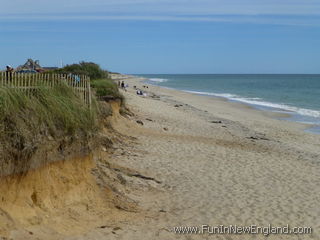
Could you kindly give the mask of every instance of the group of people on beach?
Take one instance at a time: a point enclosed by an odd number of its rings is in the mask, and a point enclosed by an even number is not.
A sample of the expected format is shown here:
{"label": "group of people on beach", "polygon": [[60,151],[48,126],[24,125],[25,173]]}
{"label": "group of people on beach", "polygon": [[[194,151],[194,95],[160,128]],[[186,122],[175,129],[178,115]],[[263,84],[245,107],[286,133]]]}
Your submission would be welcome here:
{"label": "group of people on beach", "polygon": [[[127,91],[127,89],[129,86],[127,83],[126,85],[124,81],[119,81],[118,84],[119,88],[124,89],[122,90]],[[140,89],[139,89],[135,86],[132,87],[136,90],[136,94],[139,95],[143,96],[147,96],[147,94]],[[144,88],[148,88],[148,86],[143,85]]]}
{"label": "group of people on beach", "polygon": [[[136,91],[137,89],[136,94],[138,94],[136,95],[147,96],[146,92],[144,92],[140,89],[138,89],[135,85],[134,88]],[[144,85],[143,87],[145,87]]]}

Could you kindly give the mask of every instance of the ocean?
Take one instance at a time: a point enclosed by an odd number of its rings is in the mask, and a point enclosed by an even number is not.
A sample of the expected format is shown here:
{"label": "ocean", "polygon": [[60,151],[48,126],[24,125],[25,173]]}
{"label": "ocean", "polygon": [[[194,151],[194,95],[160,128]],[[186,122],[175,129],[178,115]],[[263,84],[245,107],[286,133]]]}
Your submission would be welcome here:
{"label": "ocean", "polygon": [[306,129],[306,131],[320,134],[320,74],[313,75],[277,74],[147,74],[140,74],[139,76],[146,78],[148,83],[155,85],[208,96],[226,98],[231,101],[241,102],[262,110],[287,113],[291,116],[285,120],[293,121],[310,124],[310,128]]}

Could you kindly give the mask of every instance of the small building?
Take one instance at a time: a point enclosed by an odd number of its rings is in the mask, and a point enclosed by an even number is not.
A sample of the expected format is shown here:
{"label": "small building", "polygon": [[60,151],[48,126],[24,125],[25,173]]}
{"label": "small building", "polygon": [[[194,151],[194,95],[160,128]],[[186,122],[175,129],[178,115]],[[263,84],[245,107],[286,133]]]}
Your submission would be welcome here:
{"label": "small building", "polygon": [[26,63],[17,67],[16,70],[16,72],[43,72],[58,69],[57,67],[41,67],[39,60],[28,59]]}
{"label": "small building", "polygon": [[41,72],[42,68],[40,65],[39,60],[35,60],[35,61],[31,59],[28,59],[26,63],[17,67],[16,70],[18,72],[33,72],[31,71],[37,72]]}

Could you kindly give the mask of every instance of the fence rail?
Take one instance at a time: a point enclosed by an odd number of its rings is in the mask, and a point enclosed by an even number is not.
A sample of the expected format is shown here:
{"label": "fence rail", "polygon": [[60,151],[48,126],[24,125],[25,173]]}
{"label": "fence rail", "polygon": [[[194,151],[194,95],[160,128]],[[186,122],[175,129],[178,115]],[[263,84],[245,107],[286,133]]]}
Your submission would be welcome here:
{"label": "fence rail", "polygon": [[27,91],[27,93],[30,93],[41,86],[43,87],[47,87],[51,88],[58,84],[61,84],[62,81],[72,88],[75,93],[80,97],[83,102],[89,106],[91,106],[91,98],[90,77],[83,75],[59,74],[34,73],[20,73],[0,72],[0,87],[7,87]]}

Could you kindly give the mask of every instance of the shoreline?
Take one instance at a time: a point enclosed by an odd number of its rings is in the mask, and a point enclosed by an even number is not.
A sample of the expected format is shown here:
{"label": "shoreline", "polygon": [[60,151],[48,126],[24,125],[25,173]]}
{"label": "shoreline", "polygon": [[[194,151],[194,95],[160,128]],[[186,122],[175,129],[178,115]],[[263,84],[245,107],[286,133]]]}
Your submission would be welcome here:
{"label": "shoreline", "polygon": [[300,116],[301,115],[297,113],[292,111],[291,112],[283,109],[278,109],[274,107],[268,107],[254,104],[250,103],[246,103],[238,100],[233,100],[226,97],[203,94],[185,90],[181,90],[173,88],[162,86],[158,86],[160,85],[150,83],[150,81],[146,78],[138,76],[132,75],[128,75],[127,79],[134,78],[141,79],[141,82],[145,84],[175,91],[183,92],[187,93],[211,98],[218,99],[228,102],[232,102],[237,103],[255,110],[259,111],[263,114],[282,121],[287,121],[296,123],[302,126],[302,130],[306,133],[309,133],[319,135],[320,133],[320,125],[318,124],[306,123],[298,121],[293,120],[296,116]]}
{"label": "shoreline", "polygon": [[294,120],[295,118],[299,118],[301,116],[305,116],[296,112],[269,106],[271,107],[256,104],[243,102],[239,100],[234,100],[223,96],[219,96],[211,95],[203,93],[198,93],[194,91],[183,90],[162,86],[160,86],[156,84],[152,84],[148,78],[132,75],[128,75],[128,78],[138,78],[145,84],[146,84],[176,91],[184,92],[201,96],[213,98],[218,99],[222,99],[227,102],[233,102],[238,103],[251,108],[262,112],[262,114],[265,114],[269,116],[272,116],[277,119],[292,122],[297,123],[303,126],[303,131],[306,133],[310,133],[319,135],[320,133],[320,124],[314,123],[310,123],[302,122],[298,120]]}
{"label": "shoreline", "polygon": [[[234,115],[227,112],[230,111],[237,111],[240,115],[228,120],[235,120],[241,122],[241,117],[243,117],[242,121],[249,120],[248,116],[253,113],[254,117],[266,123],[272,122],[272,127],[277,126],[278,130],[294,132],[300,135],[307,135],[311,138],[319,139],[320,134],[308,131],[308,129],[312,128],[311,124],[292,121],[284,119],[291,114],[270,111],[254,107],[252,105],[237,101],[232,101],[227,98],[202,95],[183,91],[171,88],[151,84],[147,82],[147,78],[130,75],[124,75],[128,77],[125,79],[126,83],[130,83],[129,89],[136,85],[140,89],[144,91],[148,94],[148,98],[153,95],[162,95],[171,99],[174,98],[174,101],[185,103],[187,102],[187,105],[191,105],[199,100],[204,103],[195,107],[200,109],[209,108],[212,106],[217,105],[222,114],[220,117],[224,118],[227,115]],[[144,89],[142,85],[148,86],[148,89]],[[190,97],[191,101],[184,101]],[[263,127],[263,132],[268,130]],[[209,111],[205,110],[203,111],[207,112]]]}

